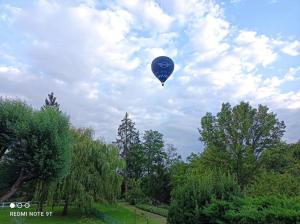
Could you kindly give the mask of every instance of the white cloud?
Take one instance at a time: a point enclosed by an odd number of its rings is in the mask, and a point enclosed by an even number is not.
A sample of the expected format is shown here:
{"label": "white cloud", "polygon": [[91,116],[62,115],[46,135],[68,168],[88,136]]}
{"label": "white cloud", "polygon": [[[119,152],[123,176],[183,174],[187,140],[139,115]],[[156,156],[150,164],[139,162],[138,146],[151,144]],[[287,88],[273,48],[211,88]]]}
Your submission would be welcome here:
{"label": "white cloud", "polygon": [[286,46],[285,45],[282,49],[282,51],[285,53],[291,56],[298,56],[300,53],[300,42],[296,40],[297,41],[289,42],[287,43]]}
{"label": "white cloud", "polygon": [[249,71],[255,69],[256,65],[261,65],[265,67],[269,65],[275,61],[277,57],[277,53],[274,51],[274,47],[272,44],[272,39],[264,35],[257,35],[256,32],[251,31],[247,31],[241,30],[239,34],[235,40],[237,46],[233,49],[243,61],[245,66]]}
{"label": "white cloud", "polygon": [[[170,142],[181,148],[181,152],[186,155],[192,151],[200,150],[201,144],[198,140],[198,129],[201,116],[207,111],[217,111],[222,101],[237,103],[241,100],[266,104],[277,110],[283,109],[296,111],[300,109],[300,91],[296,89],[283,89],[282,86],[299,80],[299,65],[286,67],[267,75],[264,74],[265,70],[272,68],[281,60],[282,53],[297,57],[299,41],[277,39],[248,30],[239,30],[225,18],[222,8],[213,1],[191,0],[185,2],[181,0],[168,0],[156,2],[152,0],[142,1],[133,0],[125,1],[67,1],[67,5],[59,1],[40,0],[27,7],[20,8],[15,12],[6,13],[15,37],[19,40],[18,45],[7,40],[0,48],[0,81],[1,95],[16,96],[24,96],[29,103],[39,108],[48,93],[54,91],[63,110],[71,116],[72,122],[77,126],[90,126],[94,128],[98,136],[103,136],[109,141],[114,140],[119,123],[127,110],[140,130],[155,129],[161,131]],[[151,73],[151,61],[158,55],[168,55],[175,60],[175,70],[164,89]]]}
{"label": "white cloud", "polygon": [[[149,31],[161,32],[165,32],[168,31],[173,21],[173,18],[164,12],[156,2],[152,0],[139,1],[137,0],[122,0],[118,2],[118,3],[130,12],[135,15],[135,24],[139,30],[144,28],[149,29]],[[142,27],[139,26],[142,24]]]}

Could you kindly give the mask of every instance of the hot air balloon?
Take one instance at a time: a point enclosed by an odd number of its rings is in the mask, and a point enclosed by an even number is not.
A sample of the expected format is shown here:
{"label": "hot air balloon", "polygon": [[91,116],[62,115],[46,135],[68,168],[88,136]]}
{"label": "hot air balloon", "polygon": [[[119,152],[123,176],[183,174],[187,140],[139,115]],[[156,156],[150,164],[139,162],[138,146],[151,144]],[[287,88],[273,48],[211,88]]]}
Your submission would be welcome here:
{"label": "hot air balloon", "polygon": [[152,61],[151,67],[152,71],[157,78],[159,79],[162,84],[162,86],[164,86],[164,82],[167,80],[174,70],[174,62],[169,57],[165,56],[159,56]]}

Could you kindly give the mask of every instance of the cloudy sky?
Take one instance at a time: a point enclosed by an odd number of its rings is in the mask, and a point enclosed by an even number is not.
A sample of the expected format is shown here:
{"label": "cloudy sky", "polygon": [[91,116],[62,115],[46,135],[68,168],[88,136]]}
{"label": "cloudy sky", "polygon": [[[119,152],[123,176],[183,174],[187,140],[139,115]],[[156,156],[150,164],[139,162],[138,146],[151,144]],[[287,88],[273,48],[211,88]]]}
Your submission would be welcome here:
{"label": "cloudy sky", "polygon": [[[204,146],[198,140],[198,130],[201,117],[208,111],[215,113],[219,110],[222,102],[229,102],[234,105],[242,101],[248,101],[255,107],[259,104],[268,105],[288,126],[285,138],[286,142],[294,142],[300,138],[300,0],[221,0],[217,1],[201,0],[107,0],[77,0],[55,1],[50,0],[28,1],[0,0],[0,96],[22,99],[36,108],[40,107],[48,93],[53,91],[57,97],[63,111],[69,115],[73,124],[78,127],[93,127],[98,137],[103,137],[108,142],[115,139],[120,121],[127,110],[139,130],[155,129],[164,134],[165,141],[175,145],[181,154],[185,156],[192,152],[200,152]],[[161,55],[166,55],[174,59],[175,71],[163,88],[153,75],[150,66],[153,59]]]}

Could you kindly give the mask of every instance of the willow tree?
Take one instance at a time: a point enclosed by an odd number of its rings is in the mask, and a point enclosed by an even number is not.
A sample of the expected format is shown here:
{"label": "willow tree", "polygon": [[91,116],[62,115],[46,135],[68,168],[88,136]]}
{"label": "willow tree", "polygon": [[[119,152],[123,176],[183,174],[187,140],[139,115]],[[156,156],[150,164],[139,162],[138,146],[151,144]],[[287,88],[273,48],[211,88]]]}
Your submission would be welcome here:
{"label": "willow tree", "polygon": [[92,135],[92,131],[89,129],[82,129],[78,130],[74,130],[73,133],[75,143],[73,147],[70,173],[62,180],[54,184],[51,188],[49,196],[49,200],[52,201],[53,206],[60,202],[62,199],[64,202],[64,207],[63,214],[67,215],[69,206],[71,203],[75,206],[81,209],[83,213],[88,213],[91,209],[94,202],[99,200],[114,201],[118,195],[120,191],[122,179],[118,174],[118,170],[122,168],[123,164],[119,157],[118,150],[113,146],[102,143],[102,142],[93,140]]}

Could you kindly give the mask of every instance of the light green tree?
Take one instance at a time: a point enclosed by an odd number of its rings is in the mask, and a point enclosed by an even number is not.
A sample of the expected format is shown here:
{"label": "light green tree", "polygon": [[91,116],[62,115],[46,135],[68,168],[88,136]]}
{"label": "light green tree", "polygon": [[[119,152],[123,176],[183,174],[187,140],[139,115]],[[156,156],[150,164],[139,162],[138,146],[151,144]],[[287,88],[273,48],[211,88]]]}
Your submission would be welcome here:
{"label": "light green tree", "polygon": [[71,203],[82,210],[82,212],[86,213],[90,212],[94,202],[99,200],[106,201],[114,201],[120,192],[122,178],[117,172],[122,169],[124,165],[121,159],[120,160],[117,148],[111,145],[108,145],[96,140],[93,140],[93,135],[91,129],[79,129],[77,130],[73,130],[73,137],[75,142],[72,151],[72,159],[70,173],[62,180],[52,185],[49,196],[49,200],[51,201],[53,206],[57,204],[62,200],[64,201],[64,208],[63,212],[64,216],[68,213],[68,209]]}
{"label": "light green tree", "polygon": [[208,112],[201,120],[201,128],[199,129],[200,139],[206,146],[206,163],[211,167],[219,167],[221,166],[236,175],[238,183],[243,187],[248,183],[258,170],[261,164],[261,156],[264,151],[272,149],[275,145],[279,143],[284,133],[285,126],[283,121],[279,121],[274,113],[270,112],[269,111],[268,107],[260,105],[256,108],[252,108],[249,103],[241,102],[240,104],[233,107],[228,103],[223,104],[220,112],[215,116]]}

